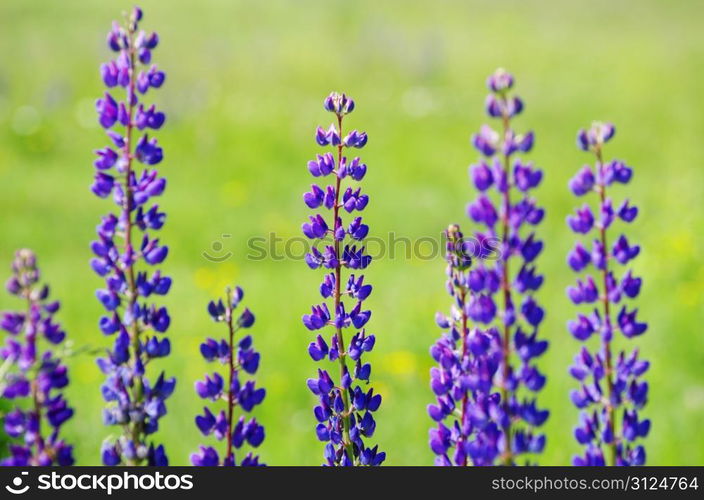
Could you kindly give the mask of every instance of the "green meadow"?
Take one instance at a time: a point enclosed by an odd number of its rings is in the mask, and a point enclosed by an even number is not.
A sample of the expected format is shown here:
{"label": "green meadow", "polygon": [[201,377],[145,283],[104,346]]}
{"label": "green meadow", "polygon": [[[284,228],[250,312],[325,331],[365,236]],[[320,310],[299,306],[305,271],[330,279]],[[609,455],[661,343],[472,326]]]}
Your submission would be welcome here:
{"label": "green meadow", "polygon": [[[349,93],[358,106],[346,123],[370,134],[362,156],[369,168],[362,188],[372,198],[365,213],[373,237],[398,240],[393,257],[388,250],[369,267],[366,279],[376,287],[367,303],[374,312],[367,329],[377,335],[372,380],[383,396],[375,437],[391,465],[431,465],[434,457],[427,445],[430,359],[428,348],[440,334],[433,314],[449,309],[442,256],[436,247],[441,231],[454,221],[473,230],[464,208],[475,196],[466,167],[479,158],[468,140],[484,121],[485,78],[498,66],[513,71],[526,108],[515,126],[537,133],[530,159],[545,170],[544,182],[535,194],[548,212],[539,232],[547,245],[537,264],[547,279],[538,296],[547,311],[540,333],[551,345],[539,363],[549,380],[538,401],[552,413],[544,428],[549,438],[539,464],[564,466],[579,449],[571,433],[579,415],[567,396],[576,384],[566,371],[579,347],[564,326],[577,312],[564,293],[575,277],[565,260],[575,240],[564,218],[580,203],[567,189],[567,181],[589,157],[575,147],[576,131],[597,119],[614,121],[618,132],[606,151],[635,168],[632,184],[612,189],[614,199],[630,198],[641,210],[634,224],[617,226],[643,248],[633,268],[645,281],[636,305],[650,328],[643,337],[617,345],[639,348],[649,361],[650,400],[643,414],[653,420],[646,444],[649,465],[704,464],[704,303],[704,235],[704,166],[702,92],[704,85],[704,3],[695,1],[424,1],[202,0],[198,2],[143,0],[144,29],[158,31],[162,40],[152,59],[168,74],[163,88],[147,94],[168,117],[157,135],[166,155],[159,169],[169,180],[160,204],[169,216],[160,237],[171,249],[163,269],[175,282],[164,302],[171,314],[172,355],[157,364],[179,381],[155,439],[164,443],[172,464],[184,464],[203,441],[192,420],[203,407],[192,386],[209,368],[197,351],[203,338],[223,334],[206,313],[206,303],[230,284],[240,284],[257,319],[251,332],[263,357],[258,379],[269,393],[256,413],[268,433],[259,453],[267,464],[320,465],[323,447],[314,434],[313,399],[304,382],[318,369],[306,352],[312,337],[299,320],[319,298],[317,289],[323,273],[309,270],[299,255],[280,257],[287,240],[292,254],[301,254],[296,239],[309,212],[301,198],[312,182],[305,164],[320,150],[313,139],[316,125],[329,126],[331,116],[322,109],[322,100],[332,89]],[[96,326],[102,311],[94,290],[103,285],[88,265],[96,224],[114,205],[91,194],[93,151],[107,143],[95,117],[94,100],[104,92],[97,67],[110,56],[104,40],[110,25],[133,2],[4,0],[0,4],[0,278],[7,279],[14,249],[28,246],[37,252],[40,266],[62,308],[58,316],[79,353],[68,360],[71,382],[66,394],[77,413],[63,428],[80,464],[99,464],[100,443],[116,429],[102,426],[101,376],[91,353],[112,345]],[[269,238],[278,237],[277,254],[256,258],[250,248],[254,238]],[[20,302],[3,292],[0,310],[17,308]],[[230,256],[219,263],[203,255]],[[407,256],[403,241],[416,248]]]}

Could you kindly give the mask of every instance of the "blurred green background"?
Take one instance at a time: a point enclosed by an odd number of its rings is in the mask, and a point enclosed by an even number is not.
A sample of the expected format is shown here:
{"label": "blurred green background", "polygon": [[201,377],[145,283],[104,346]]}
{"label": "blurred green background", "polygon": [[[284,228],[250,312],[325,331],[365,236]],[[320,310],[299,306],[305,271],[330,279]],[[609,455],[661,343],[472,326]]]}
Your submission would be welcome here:
{"label": "blurred green background", "polygon": [[[368,131],[370,140],[362,155],[370,167],[364,188],[372,200],[366,212],[374,236],[435,237],[452,221],[468,224],[463,207],[473,196],[466,166],[478,158],[467,140],[483,121],[484,78],[500,65],[513,72],[527,108],[516,127],[535,130],[538,138],[531,159],[546,170],[545,180],[537,195],[549,214],[540,229],[547,245],[538,265],[548,278],[539,296],[548,311],[541,333],[552,345],[540,362],[549,379],[539,401],[553,412],[545,428],[549,440],[540,464],[567,464],[578,448],[571,434],[578,415],[567,398],[575,384],[566,371],[579,344],[566,332],[565,322],[576,313],[563,291],[574,278],[564,261],[573,239],[563,220],[578,202],[567,190],[567,181],[588,157],[574,147],[576,130],[599,118],[616,122],[618,133],[608,152],[635,166],[634,182],[613,192],[615,200],[627,195],[641,207],[641,216],[626,232],[644,248],[634,267],[646,279],[638,305],[650,331],[636,342],[651,362],[651,399],[644,413],[654,421],[646,442],[649,464],[704,464],[704,422],[703,247],[704,116],[700,92],[704,86],[704,2],[639,0],[575,2],[551,1],[240,1],[144,2],[144,29],[158,31],[162,41],[153,58],[168,74],[164,88],[148,95],[169,117],[158,136],[167,157],[160,167],[170,183],[161,203],[169,215],[161,239],[172,247],[164,269],[174,277],[174,287],[165,302],[171,310],[173,354],[161,365],[179,381],[158,435],[174,464],[184,464],[201,440],[192,420],[201,407],[192,385],[207,369],[197,350],[204,336],[221,334],[205,312],[205,303],[228,283],[240,283],[257,318],[253,333],[263,358],[259,377],[269,394],[257,414],[266,425],[267,437],[260,451],[267,464],[321,464],[322,446],[315,438],[311,396],[304,383],[317,369],[305,352],[311,336],[299,319],[316,300],[321,273],[309,271],[303,261],[247,260],[247,239],[274,232],[281,238],[296,236],[308,212],[300,198],[311,182],[305,163],[319,150],[313,139],[314,127],[331,121],[320,103],[331,90],[345,91],[358,101],[348,125]],[[93,151],[107,142],[95,119],[94,101],[103,91],[97,66],[109,56],[104,40],[110,25],[131,2],[4,0],[0,4],[0,262],[4,281],[14,249],[25,246],[36,249],[43,272],[64,305],[59,317],[77,346],[108,347],[96,324],[101,311],[93,291],[102,284],[88,267],[90,241],[99,217],[114,206],[90,194]],[[366,273],[373,284],[371,329],[378,337],[372,378],[384,397],[375,439],[388,454],[388,464],[431,464],[433,457],[427,446],[429,345],[439,336],[433,313],[448,308],[442,259],[397,258],[377,260]],[[101,425],[100,374],[91,355],[69,359],[72,382],[67,396],[78,412],[64,430],[81,464],[98,464],[100,443],[112,430]],[[222,264],[211,263],[201,255],[219,241],[233,256]],[[1,295],[0,310],[19,306],[14,298]]]}

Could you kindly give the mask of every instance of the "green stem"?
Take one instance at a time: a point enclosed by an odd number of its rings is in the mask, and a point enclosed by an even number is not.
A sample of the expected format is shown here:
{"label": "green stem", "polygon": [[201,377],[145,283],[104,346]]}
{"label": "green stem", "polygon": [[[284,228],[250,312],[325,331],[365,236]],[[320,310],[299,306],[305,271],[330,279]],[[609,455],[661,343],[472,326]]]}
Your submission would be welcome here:
{"label": "green stem", "polygon": [[[133,227],[132,214],[133,193],[130,184],[132,169],[132,138],[133,124],[132,124],[134,108],[132,97],[135,91],[135,50],[133,45],[134,37],[134,32],[130,26],[128,30],[128,45],[130,68],[129,89],[127,93],[128,101],[128,114],[129,120],[126,126],[125,141],[123,152],[126,162],[126,170],[124,183],[126,224],[125,231],[125,252],[133,252],[132,241],[132,231]],[[136,286],[136,282],[133,263],[127,266],[126,272],[128,288],[127,292],[128,304],[128,311],[132,312],[138,296]],[[138,321],[133,319],[130,330],[133,365],[136,368],[140,354],[140,334]],[[141,377],[133,377],[133,405],[141,404],[143,397],[143,385]],[[142,423],[130,423],[130,429],[131,439],[136,446],[140,445],[143,428]],[[143,459],[137,458],[128,460],[128,465],[140,465]]]}
{"label": "green stem", "polygon": [[229,338],[229,378],[227,396],[228,405],[227,418],[228,423],[227,432],[227,440],[226,461],[232,460],[233,456],[233,448],[232,444],[233,436],[233,419],[235,403],[234,401],[235,397],[232,391],[233,380],[235,376],[236,368],[234,360],[234,337],[237,330],[233,324],[232,313],[233,311],[231,303],[232,300],[230,288],[228,286],[226,294],[226,321],[228,326]]}
{"label": "green stem", "polygon": [[[502,271],[502,280],[501,278],[504,311],[503,325],[502,350],[503,361],[502,366],[502,375],[503,383],[501,389],[501,398],[506,420],[506,424],[503,428],[506,444],[506,448],[501,460],[504,465],[512,465],[513,457],[511,446],[511,417],[509,411],[509,391],[507,386],[510,375],[510,328],[506,321],[506,315],[511,301],[510,278],[508,256],[510,204],[510,188],[508,184],[502,197],[503,203],[502,232],[502,238],[506,252],[502,257],[501,267]],[[508,154],[503,154],[503,167],[507,184],[510,174],[510,159]],[[510,129],[509,118],[504,113],[503,120],[503,143],[506,139],[506,136]]]}
{"label": "green stem", "polygon": [[[341,301],[341,268],[340,241],[335,238],[336,229],[338,228],[339,201],[340,197],[341,180],[338,174],[336,181],[336,197],[333,212],[333,237],[335,241],[334,245],[337,258],[337,263],[335,270],[334,315],[336,314]],[[344,406],[343,421],[343,443],[350,460],[354,462],[354,450],[350,435],[350,403],[348,391],[345,387],[340,387],[343,399]],[[347,355],[342,330],[339,326],[336,331],[339,353],[340,375],[341,380],[347,371],[346,360]],[[343,146],[341,141],[338,147],[338,156],[337,167],[339,170],[342,160],[342,154]],[[338,115],[338,131],[340,138],[342,142],[342,116]]]}
{"label": "green stem", "polygon": [[[613,437],[613,441],[608,445],[610,460],[610,465],[615,466],[617,462],[617,445],[615,423],[615,410],[612,403],[612,396],[614,389],[611,346],[609,341],[603,340],[603,346],[605,361],[605,376],[607,383],[607,399],[606,408],[609,421],[609,429]],[[606,229],[602,225],[600,228],[600,240],[603,247],[605,262],[602,270],[603,286],[602,304],[604,313],[604,324],[610,328],[611,319],[610,314],[610,304],[608,294],[608,258]],[[599,194],[602,207],[606,201],[605,184],[603,181],[603,163],[601,149],[597,148],[595,152],[597,160],[597,168],[599,172],[600,184]]]}

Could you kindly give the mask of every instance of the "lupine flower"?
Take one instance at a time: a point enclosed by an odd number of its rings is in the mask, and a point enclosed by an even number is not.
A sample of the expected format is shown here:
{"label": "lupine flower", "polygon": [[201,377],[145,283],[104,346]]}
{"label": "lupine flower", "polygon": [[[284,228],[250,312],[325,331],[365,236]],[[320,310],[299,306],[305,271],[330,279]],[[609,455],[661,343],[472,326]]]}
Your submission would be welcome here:
{"label": "lupine flower", "polygon": [[599,336],[601,347],[595,353],[583,345],[569,373],[581,384],[571,395],[572,402],[581,410],[579,425],[575,429],[575,437],[580,444],[585,446],[584,453],[573,458],[574,465],[644,465],[646,457],[645,450],[638,440],[648,435],[651,420],[640,418],[639,413],[647,401],[648,383],[642,380],[642,375],[649,369],[649,362],[641,359],[637,348],[629,352],[622,350],[616,354],[612,343],[615,331],[627,338],[637,337],[646,331],[648,325],[637,320],[637,309],[630,309],[626,302],[639,294],[642,281],[628,270],[619,279],[616,275],[616,263],[625,265],[639,254],[640,246],[631,244],[623,234],[612,242],[608,236],[611,224],[618,224],[617,219],[630,224],[637,215],[639,209],[626,200],[615,210],[606,188],[616,184],[627,184],[632,176],[632,169],[619,160],[604,161],[602,148],[614,135],[615,129],[612,124],[594,123],[591,128],[578,132],[577,145],[583,150],[595,155],[595,165],[583,166],[568,184],[575,196],[583,196],[591,192],[595,194],[598,202],[596,214],[586,203],[567,219],[568,225],[577,233],[594,236],[591,252],[579,241],[568,256],[568,264],[576,273],[593,265],[594,272],[567,289],[567,295],[574,304],[584,304],[593,309],[591,314],[579,314],[576,319],[568,322],[568,330],[577,340],[585,342],[593,335]]}
{"label": "lupine flower", "polygon": [[[227,337],[219,340],[208,338],[200,347],[201,356],[208,362],[216,361],[227,367],[225,378],[218,372],[206,375],[205,379],[197,381],[195,385],[196,392],[202,399],[214,401],[225,400],[225,409],[216,414],[206,405],[203,409],[203,414],[195,417],[195,423],[200,432],[205,436],[213,435],[218,441],[225,441],[226,446],[220,455],[212,446],[201,446],[198,452],[191,454],[191,464],[198,466],[236,466],[235,451],[246,444],[254,448],[258,447],[264,439],[264,428],[254,417],[248,418],[243,414],[235,421],[235,410],[238,406],[247,414],[265,398],[265,389],[256,387],[254,380],[243,380],[248,375],[254,375],[259,367],[260,355],[253,347],[252,337],[248,335],[236,340],[236,333],[241,329],[247,329],[254,324],[254,315],[246,307],[237,318],[233,313],[241,302],[244,294],[240,286],[232,290],[228,288],[224,299],[209,302],[207,310],[214,321],[224,323],[227,328]],[[250,453],[240,460],[240,466],[264,465],[259,462],[259,457]]]}
{"label": "lupine flower", "polygon": [[[372,351],[375,343],[375,336],[366,332],[365,326],[370,319],[371,311],[364,309],[364,301],[373,289],[358,272],[363,270],[371,263],[371,257],[366,254],[363,241],[370,229],[356,213],[364,210],[369,200],[359,187],[343,186],[343,180],[361,181],[368,169],[358,157],[344,157],[345,151],[362,148],[368,142],[366,133],[355,130],[343,133],[343,118],[354,110],[354,101],[344,94],[332,93],[324,100],[324,108],[335,115],[337,121],[325,129],[318,127],[315,138],[319,146],[332,146],[337,156],[329,152],[318,156],[308,163],[308,170],[315,177],[333,176],[333,183],[324,188],[314,183],[309,192],[304,194],[304,201],[309,208],[322,210],[327,215],[315,214],[302,227],[303,233],[316,244],[304,259],[311,269],[324,268],[327,272],[319,289],[324,302],[312,307],[311,313],[303,316],[303,324],[310,330],[316,332],[316,337],[307,350],[314,361],[328,360],[339,365],[338,383],[326,369],[318,369],[318,376],[308,380],[308,387],[318,399],[314,414],[317,421],[316,434],[319,440],[326,443],[324,452],[325,464],[331,466],[380,465],[387,454],[365,444],[364,439],[373,437],[376,426],[373,414],[381,405],[381,396],[368,387],[372,366],[362,360],[363,354]],[[343,222],[343,211],[351,214],[352,220]],[[350,270],[350,275],[343,275],[343,269]]]}
{"label": "lupine flower", "polygon": [[6,286],[9,293],[23,300],[26,305],[23,311],[0,313],[0,327],[8,334],[5,345],[0,350],[0,358],[3,362],[0,371],[0,392],[3,398],[16,401],[16,406],[3,416],[5,433],[11,438],[21,440],[10,446],[11,456],[0,462],[4,466],[33,466],[70,465],[74,464],[73,447],[59,438],[61,426],[73,416],[74,411],[67,403],[61,391],[69,382],[67,368],[54,350],[61,346],[66,336],[60,325],[53,320],[60,306],[59,301],[49,301],[49,286],[40,284],[40,272],[37,266],[35,254],[31,250],[23,249],[16,252],[12,265],[13,274]]}
{"label": "lupine flower", "polygon": [[471,281],[472,249],[469,241],[465,240],[459,226],[451,225],[446,232],[447,289],[453,301],[450,315],[436,314],[436,323],[446,332],[430,349],[431,356],[439,365],[431,369],[431,387],[436,397],[436,403],[427,406],[429,415],[437,423],[430,431],[430,448],[437,455],[435,465],[492,465],[499,455],[499,442],[503,433],[493,417],[500,411],[500,394],[492,392],[494,379],[500,366],[502,355],[500,334],[494,326],[485,331],[472,325],[473,321],[470,317],[472,304],[479,298],[477,292],[473,291]]}
{"label": "lupine flower", "polygon": [[[533,132],[519,134],[512,127],[511,120],[523,110],[523,101],[512,92],[514,80],[511,74],[499,69],[486,81],[490,92],[486,100],[486,111],[490,117],[499,119],[501,126],[499,132],[484,124],[472,138],[472,143],[482,156],[481,160],[470,167],[470,178],[480,194],[467,208],[467,214],[474,222],[485,227],[486,231],[475,234],[479,242],[500,242],[493,256],[488,251],[469,273],[468,283],[473,295],[466,308],[470,320],[495,327],[500,333],[501,361],[493,381],[500,395],[498,410],[492,417],[502,431],[498,440],[499,462],[507,465],[516,463],[517,455],[541,453],[545,444],[545,436],[536,430],[547,420],[549,411],[536,408],[536,394],[545,384],[546,378],[537,368],[534,362],[547,348],[547,342],[537,338],[538,329],[544,317],[544,310],[533,297],[543,283],[543,277],[536,272],[535,261],[544,246],[533,229],[543,220],[544,212],[530,193],[541,183],[543,173],[533,163],[523,160],[519,155],[531,151],[534,140]],[[487,456],[493,455],[493,449],[487,448]],[[490,194],[493,187],[496,192],[494,200]]]}
{"label": "lupine flower", "polygon": [[[123,28],[115,22],[108,36],[108,45],[117,57],[101,66],[102,79],[109,90],[95,103],[100,122],[112,144],[96,152],[96,172],[92,191],[101,198],[112,196],[118,211],[104,216],[97,227],[98,239],[90,244],[94,255],[91,265],[97,274],[105,279],[105,287],[95,293],[107,312],[98,323],[103,334],[114,337],[114,348],[97,361],[106,378],[101,391],[107,404],[103,423],[120,427],[123,433],[115,440],[103,442],[102,457],[104,465],[129,464],[168,465],[163,446],[148,442],[148,436],[158,429],[159,421],[166,413],[165,401],[174,390],[175,380],[162,372],[153,381],[146,376],[146,366],[170,353],[170,341],[162,336],[170,326],[170,317],[165,307],[157,305],[154,301],[167,294],[171,286],[171,278],[152,268],[165,260],[169,250],[153,234],[163,226],[166,217],[153,200],[164,192],[166,181],[152,166],[162,161],[163,153],[155,138],[150,138],[148,130],[158,130],[165,121],[165,114],[143,101],[149,90],[161,87],[166,76],[150,60],[159,40],[157,33],[147,34],[138,28],[142,15],[142,10],[135,6]],[[146,166],[138,171],[138,162]]]}

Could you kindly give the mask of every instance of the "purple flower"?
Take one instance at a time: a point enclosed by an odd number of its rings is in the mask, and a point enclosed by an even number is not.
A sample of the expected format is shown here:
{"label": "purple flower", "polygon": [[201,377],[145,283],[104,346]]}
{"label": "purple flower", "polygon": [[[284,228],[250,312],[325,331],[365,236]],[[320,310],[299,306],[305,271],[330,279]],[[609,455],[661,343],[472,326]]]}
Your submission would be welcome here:
{"label": "purple flower", "polygon": [[[441,343],[451,352],[453,343],[462,344],[468,326],[456,326],[457,317],[486,325],[483,334],[492,340],[483,342],[492,361],[483,360],[482,374],[473,374],[461,356],[455,362],[461,366],[452,372],[453,377],[466,376],[476,383],[476,377],[483,376],[481,421],[492,431],[472,437],[465,433],[462,439],[464,450],[457,451],[458,429],[475,429],[478,424],[470,420],[458,423],[451,431],[436,430],[431,437],[431,447],[437,451],[450,442],[457,456],[439,454],[439,464],[515,464],[517,455],[541,453],[546,437],[535,430],[547,419],[548,411],[536,409],[535,395],[544,386],[545,378],[536,366],[536,358],[547,349],[547,342],[538,339],[537,334],[546,312],[536,301],[535,294],[542,286],[545,278],[538,273],[535,262],[544,247],[534,230],[544,217],[544,210],[538,206],[532,194],[544,178],[542,170],[518,156],[530,151],[534,143],[534,133],[519,134],[512,128],[512,119],[524,110],[523,101],[513,93],[514,77],[500,68],[486,81],[491,94],[486,99],[486,113],[500,122],[499,130],[484,124],[472,138],[472,144],[483,157],[471,170],[472,182],[480,193],[467,207],[467,214],[472,221],[485,227],[474,235],[478,241],[492,240],[500,242],[492,255],[475,252],[473,256],[483,259],[466,274],[448,267],[448,274],[458,274],[448,286],[457,300],[451,331]],[[581,228],[590,226],[589,214],[580,212],[573,223]],[[575,266],[583,266],[589,255],[579,251],[574,258]],[[453,407],[446,399],[430,413]],[[481,394],[469,392],[464,387],[467,401],[478,398]],[[458,404],[459,389],[454,389],[453,403]]]}
{"label": "purple flower", "polygon": [[604,162],[603,147],[614,135],[615,129],[612,124],[594,123],[590,129],[579,131],[577,141],[579,147],[594,154],[595,166],[583,166],[570,183],[570,188],[578,197],[592,191],[598,196],[600,218],[596,221],[587,205],[577,211],[577,215],[568,217],[568,224],[577,234],[594,235],[591,254],[580,241],[567,259],[574,272],[580,272],[593,262],[596,275],[588,275],[566,291],[574,304],[590,304],[591,314],[578,314],[577,318],[568,322],[568,331],[582,343],[594,334],[600,336],[601,346],[596,352],[591,352],[583,345],[569,372],[581,385],[571,393],[572,402],[581,410],[580,421],[574,432],[576,440],[585,447],[584,453],[573,458],[574,465],[643,465],[645,461],[645,448],[636,441],[649,433],[650,421],[639,417],[638,412],[647,400],[648,384],[640,379],[650,365],[639,357],[638,350],[616,352],[612,343],[614,332],[619,331],[626,338],[637,337],[647,331],[647,324],[637,320],[637,309],[630,309],[625,305],[617,306],[623,296],[633,299],[639,294],[642,282],[628,270],[619,281],[614,274],[615,264],[626,264],[640,253],[640,246],[631,244],[623,234],[610,244],[609,230],[616,217],[628,223],[633,222],[639,211],[626,200],[614,211],[611,200],[607,196],[606,189],[612,182],[627,183],[632,175],[632,170],[619,161]]}
{"label": "purple flower", "polygon": [[354,110],[354,101],[344,94],[332,93],[324,100],[324,109],[335,114],[336,122],[327,129],[318,126],[315,137],[318,145],[335,147],[336,157],[330,152],[318,156],[308,164],[308,170],[315,177],[323,177],[334,174],[335,184],[323,187],[314,184],[302,199],[309,208],[321,211],[310,216],[309,221],[303,224],[302,231],[308,238],[327,242],[322,251],[314,245],[304,259],[311,269],[322,267],[329,270],[319,288],[324,302],[312,306],[311,313],[303,315],[302,322],[307,329],[318,333],[307,349],[313,361],[322,361],[326,359],[339,365],[339,381],[337,385],[328,371],[319,368],[317,378],[308,379],[308,387],[319,400],[313,411],[317,421],[315,432],[318,439],[325,443],[325,465],[335,466],[356,465],[379,465],[384,461],[386,454],[366,445],[364,440],[373,436],[376,426],[372,413],[380,407],[381,396],[367,388],[371,372],[371,365],[362,361],[362,354],[372,351],[376,337],[365,330],[372,312],[363,308],[363,303],[372,291],[371,285],[365,284],[363,275],[353,274],[343,278],[343,269],[363,270],[371,263],[371,257],[366,254],[363,242],[370,229],[357,214],[345,223],[341,209],[348,213],[363,212],[370,199],[359,187],[343,187],[343,178],[361,181],[368,169],[357,156],[349,160],[343,152],[364,147],[368,139],[366,133],[355,130],[343,134],[343,118]]}
{"label": "purple flower", "polygon": [[[495,328],[483,329],[471,324],[470,320],[481,321],[472,317],[472,303],[478,301],[478,293],[471,288],[472,258],[459,226],[451,225],[446,232],[447,289],[453,299],[453,306],[449,317],[437,312],[436,323],[447,332],[431,347],[430,352],[437,365],[431,369],[431,387],[436,397],[436,403],[428,405],[428,413],[435,424],[430,430],[430,448],[437,455],[435,465],[492,465],[500,453],[499,446],[502,431],[492,417],[502,411],[499,398],[492,394],[493,382],[500,366],[502,356],[500,335]],[[533,341],[522,336],[523,344],[528,350]]]}
{"label": "purple flower", "polygon": [[582,129],[578,132],[577,139],[577,144],[579,148],[585,151],[592,151],[596,152],[601,150],[602,146],[614,136],[615,132],[615,127],[610,123],[595,122],[590,129]]}
{"label": "purple flower", "polygon": [[[240,449],[245,443],[254,448],[258,447],[264,439],[264,427],[254,418],[246,419],[243,414],[235,422],[235,408],[240,407],[246,414],[262,402],[266,393],[264,388],[257,388],[253,380],[245,380],[246,374],[254,375],[259,367],[260,354],[253,349],[252,337],[248,335],[236,340],[235,335],[240,329],[252,327],[255,317],[247,307],[238,315],[233,314],[245,295],[241,287],[227,288],[225,297],[217,302],[212,301],[208,304],[207,311],[214,321],[224,323],[227,328],[227,337],[219,340],[208,338],[200,347],[201,356],[208,362],[217,361],[226,367],[225,377],[216,372],[195,383],[196,393],[203,399],[214,401],[222,399],[226,400],[226,410],[215,414],[206,406],[202,414],[195,416],[195,423],[199,431],[205,436],[213,435],[217,440],[226,442],[226,446],[221,455],[212,447],[200,446],[199,451],[191,455],[192,464],[198,466],[236,466],[235,449]],[[249,453],[239,461],[241,466],[262,465],[257,457]]]}
{"label": "purple flower", "polygon": [[576,215],[568,216],[567,220],[568,224],[573,231],[578,233],[585,234],[589,232],[592,228],[595,220],[593,215],[589,206],[585,204],[582,208],[576,210]]}
{"label": "purple flower", "polygon": [[165,295],[171,287],[170,278],[148,268],[162,263],[168,255],[168,248],[150,233],[163,227],[165,217],[153,200],[164,192],[166,181],[152,167],[139,171],[137,162],[149,167],[163,160],[163,152],[156,139],[138,132],[145,129],[158,130],[165,121],[165,114],[142,100],[149,87],[159,88],[165,77],[151,62],[151,52],[158,44],[158,36],[138,29],[143,12],[135,6],[123,28],[115,22],[108,38],[108,47],[117,53],[116,58],[101,66],[101,75],[106,87],[113,89],[96,103],[100,124],[105,128],[112,146],[97,150],[96,172],[92,191],[104,199],[111,195],[119,211],[104,217],[97,228],[97,239],[90,245],[95,258],[90,261],[92,269],[105,280],[105,286],[95,293],[107,313],[98,321],[101,334],[114,336],[113,349],[97,362],[106,379],[101,391],[107,404],[103,416],[104,424],[118,426],[122,432],[116,439],[106,441],[101,449],[105,465],[168,465],[163,446],[148,442],[148,436],[158,429],[160,420],[166,413],[165,401],[173,391],[176,379],[167,379],[162,371],[154,381],[146,375],[146,365],[155,359],[167,356],[172,348],[169,339],[162,337],[171,324],[167,309],[153,304],[156,296]]}
{"label": "purple flower", "polygon": [[4,415],[4,430],[11,439],[22,438],[21,443],[10,445],[10,456],[0,461],[3,466],[26,466],[73,465],[73,447],[59,438],[61,426],[73,416],[74,411],[67,403],[61,391],[69,382],[67,368],[54,348],[63,342],[65,335],[59,324],[54,321],[54,315],[59,309],[59,302],[49,300],[49,287],[40,283],[40,274],[35,255],[31,250],[22,249],[16,252],[12,265],[12,275],[5,286],[8,292],[22,300],[26,305],[22,312],[0,312],[0,327],[9,334],[4,347],[0,348],[0,358],[3,368],[0,374],[0,393],[4,399],[15,400],[18,405]]}
{"label": "purple flower", "polygon": [[569,187],[576,196],[581,196],[591,191],[595,184],[595,178],[591,168],[585,164],[569,182]]}

